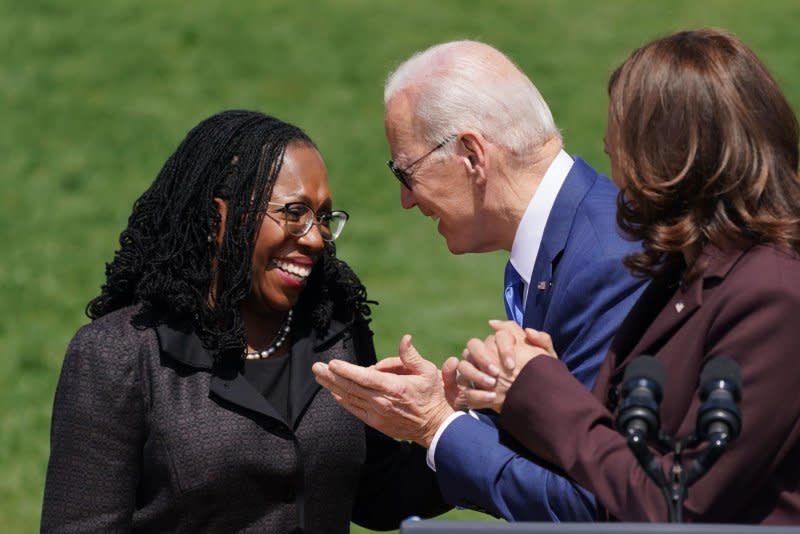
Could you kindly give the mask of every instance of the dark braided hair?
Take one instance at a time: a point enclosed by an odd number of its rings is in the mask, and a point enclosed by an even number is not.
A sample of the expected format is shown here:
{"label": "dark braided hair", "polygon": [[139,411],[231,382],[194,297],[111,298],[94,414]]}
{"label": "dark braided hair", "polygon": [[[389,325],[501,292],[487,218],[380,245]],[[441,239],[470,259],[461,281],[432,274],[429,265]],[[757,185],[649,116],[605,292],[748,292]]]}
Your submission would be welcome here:
{"label": "dark braided hair", "polygon": [[[106,265],[106,281],[99,295],[88,303],[86,313],[93,320],[126,306],[141,304],[145,310],[154,311],[158,322],[188,322],[206,347],[219,361],[226,353],[239,358],[247,340],[239,308],[251,289],[251,264],[256,237],[288,144],[298,142],[317,148],[312,140],[298,127],[258,112],[233,110],[219,113],[204,120],[194,127],[166,162],[154,182],[135,203],[126,228],[119,237],[120,247],[111,263]],[[370,312],[365,288],[347,265],[335,257],[335,245],[327,243],[295,308],[296,316],[323,334],[334,317],[344,320],[364,319]],[[226,200],[227,213],[223,239],[219,248],[215,238],[221,220],[214,198]],[[213,300],[209,298],[214,286]]]}

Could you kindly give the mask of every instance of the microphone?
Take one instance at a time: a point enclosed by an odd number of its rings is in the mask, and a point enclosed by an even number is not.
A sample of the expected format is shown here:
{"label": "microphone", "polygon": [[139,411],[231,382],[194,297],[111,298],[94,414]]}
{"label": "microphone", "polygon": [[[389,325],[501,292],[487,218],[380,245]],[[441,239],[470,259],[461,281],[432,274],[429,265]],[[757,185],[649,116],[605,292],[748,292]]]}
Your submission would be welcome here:
{"label": "microphone", "polygon": [[741,399],[741,388],[742,384],[740,366],[734,361],[720,356],[708,361],[701,374],[699,395],[701,401],[696,424],[696,433],[700,440],[709,440],[709,447],[691,463],[686,480],[687,487],[706,473],[726,449],[730,441],[738,437],[741,430],[741,413],[737,404]]}
{"label": "microphone", "polygon": [[728,440],[733,440],[739,435],[741,428],[741,414],[737,404],[741,399],[741,372],[737,362],[723,357],[718,357],[708,361],[701,374],[699,395],[702,403],[698,412],[696,432],[703,439],[707,439],[711,436],[718,435]]}
{"label": "microphone", "polygon": [[662,397],[664,378],[664,370],[662,364],[652,356],[643,355],[634,359],[626,368],[623,380],[622,399],[616,424],[617,430],[625,436],[629,436],[635,433],[641,434],[645,438],[654,438],[658,436],[660,426],[659,407]]}
{"label": "microphone", "polygon": [[664,370],[662,364],[652,356],[643,355],[634,359],[626,368],[623,379],[622,398],[616,423],[617,430],[627,438],[627,444],[645,473],[667,494],[668,486],[660,465],[647,446],[647,439],[658,437],[660,428],[659,405],[661,401],[664,381]]}

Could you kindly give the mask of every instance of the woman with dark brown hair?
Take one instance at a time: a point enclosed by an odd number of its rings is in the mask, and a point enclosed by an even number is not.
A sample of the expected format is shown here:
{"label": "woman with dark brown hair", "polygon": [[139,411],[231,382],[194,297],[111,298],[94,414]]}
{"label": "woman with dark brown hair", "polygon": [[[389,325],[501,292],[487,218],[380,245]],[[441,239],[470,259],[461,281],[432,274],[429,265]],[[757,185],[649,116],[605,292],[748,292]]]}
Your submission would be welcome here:
{"label": "woman with dark brown hair", "polygon": [[[664,387],[660,410],[660,430],[678,443],[697,431],[702,369],[713,359],[725,356],[741,369],[741,433],[690,489],[680,512],[687,521],[781,524],[800,523],[800,365],[800,181],[798,177],[798,124],[793,111],[763,63],[739,39],[718,29],[681,32],[655,41],[634,52],[611,77],[608,131],[606,141],[614,181],[620,186],[618,221],[623,230],[644,244],[642,251],[625,259],[631,271],[649,277],[652,281],[619,329],[591,394],[582,388],[556,356],[545,332],[522,331],[512,323],[497,324],[498,333],[485,341],[471,340],[459,369],[463,382],[480,383],[491,362],[501,368],[495,388],[466,391],[471,407],[491,407],[500,413],[499,423],[542,461],[556,466],[596,495],[603,519],[631,521],[666,521],[669,510],[661,490],[642,470],[616,427],[626,368],[638,356],[651,355],[664,366]],[[675,464],[675,448],[664,440],[651,439],[645,453],[656,460],[655,469],[667,474]],[[704,457],[709,444],[690,443],[681,453],[683,468]],[[515,360],[514,369],[501,369],[508,355]],[[736,437],[735,416],[728,437]]]}

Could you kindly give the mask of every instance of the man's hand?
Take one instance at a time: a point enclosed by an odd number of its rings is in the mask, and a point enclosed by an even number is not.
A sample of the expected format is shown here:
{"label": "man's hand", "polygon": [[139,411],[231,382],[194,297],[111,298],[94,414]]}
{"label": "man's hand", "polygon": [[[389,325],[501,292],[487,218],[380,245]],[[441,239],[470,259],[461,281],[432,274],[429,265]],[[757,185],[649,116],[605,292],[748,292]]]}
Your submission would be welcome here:
{"label": "man's hand", "polygon": [[441,371],[446,400],[452,409],[456,411],[466,410],[468,406],[466,399],[466,387],[458,382],[458,368],[459,360],[454,357],[450,357],[444,363]]}
{"label": "man's hand", "polygon": [[330,391],[336,401],[355,416],[374,428],[392,437],[414,441],[427,449],[438,428],[453,411],[446,399],[442,376],[434,364],[424,359],[411,344],[411,335],[404,335],[400,343],[399,357],[386,359],[369,368],[363,367],[339,360],[332,360],[328,365],[318,362],[312,366],[317,382]]}

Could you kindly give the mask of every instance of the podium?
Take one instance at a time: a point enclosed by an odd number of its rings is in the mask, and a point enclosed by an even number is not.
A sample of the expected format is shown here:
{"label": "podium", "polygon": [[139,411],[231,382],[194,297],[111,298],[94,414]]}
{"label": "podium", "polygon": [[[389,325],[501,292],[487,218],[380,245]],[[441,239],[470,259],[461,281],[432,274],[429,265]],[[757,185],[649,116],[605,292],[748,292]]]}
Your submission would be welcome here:
{"label": "podium", "polygon": [[798,526],[764,526],[729,524],[690,524],[668,523],[551,523],[529,522],[503,523],[472,521],[438,520],[428,520],[408,519],[401,524],[399,534],[508,534],[517,533],[578,534],[704,534],[797,534]]}

